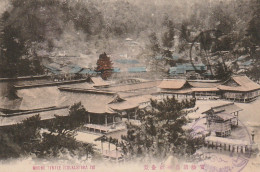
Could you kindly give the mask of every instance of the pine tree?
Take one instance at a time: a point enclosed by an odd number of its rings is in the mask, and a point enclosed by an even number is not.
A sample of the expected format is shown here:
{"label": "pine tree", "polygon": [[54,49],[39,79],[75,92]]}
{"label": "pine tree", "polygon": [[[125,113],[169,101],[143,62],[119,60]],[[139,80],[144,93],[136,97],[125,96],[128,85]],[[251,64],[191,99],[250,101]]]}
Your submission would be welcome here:
{"label": "pine tree", "polygon": [[163,159],[173,154],[181,156],[184,155],[190,155],[194,154],[197,149],[201,146],[203,142],[203,138],[192,138],[190,130],[184,130],[183,128],[187,123],[186,114],[183,110],[186,108],[194,107],[195,103],[195,99],[179,102],[174,98],[167,98],[160,102],[151,99],[151,108],[149,109],[143,110],[138,113],[138,117],[140,118],[141,124],[140,126],[134,125],[130,123],[127,125],[128,131],[126,136],[122,136],[123,141],[121,143],[121,147],[126,156],[130,159],[146,160],[150,160],[154,158]]}
{"label": "pine tree", "polygon": [[159,41],[157,37],[155,32],[154,32],[150,34],[149,37],[150,43],[149,47],[152,51],[154,56],[155,55],[157,54],[160,53],[161,49],[159,43]]}
{"label": "pine tree", "polygon": [[[76,129],[83,125],[86,120],[85,118],[87,113],[84,107],[79,102],[70,107],[69,115],[65,117],[63,116],[57,116],[53,119],[47,122],[46,120],[43,124],[39,115],[33,116],[23,121],[22,123],[14,125],[10,127],[3,128],[0,132],[1,147],[0,148],[0,159],[12,158],[16,158],[25,156],[30,155],[34,155],[39,158],[52,157],[66,156],[67,154],[80,156],[91,155],[95,154],[94,147],[90,144],[83,143],[76,141],[75,137]],[[41,130],[42,128],[47,130]]]}
{"label": "pine tree", "polygon": [[227,80],[230,76],[231,76],[232,72],[226,65],[220,62],[218,62],[218,63],[215,67],[215,78],[223,81]]}
{"label": "pine tree", "polygon": [[169,50],[173,47],[174,43],[174,34],[175,36],[174,30],[174,26],[173,21],[168,19],[169,18],[166,18],[163,24],[167,27],[167,31],[163,34],[162,39],[162,44],[166,49],[163,50],[163,53],[165,57],[167,57],[171,58],[172,56],[172,52]]}

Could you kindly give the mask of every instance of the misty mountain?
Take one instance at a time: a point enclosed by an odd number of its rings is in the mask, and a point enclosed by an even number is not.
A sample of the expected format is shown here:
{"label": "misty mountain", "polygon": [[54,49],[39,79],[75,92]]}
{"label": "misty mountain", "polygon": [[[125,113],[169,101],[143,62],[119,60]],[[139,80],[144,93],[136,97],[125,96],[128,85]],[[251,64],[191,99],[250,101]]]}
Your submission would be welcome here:
{"label": "misty mountain", "polygon": [[[149,35],[155,32],[160,42],[165,31],[163,23],[166,19],[172,21],[175,31],[176,41],[180,35],[184,25],[190,36],[189,41],[183,44],[189,43],[200,32],[209,29],[216,29],[231,37],[233,42],[231,47],[229,47],[230,51],[243,48],[245,36],[249,27],[254,35],[260,34],[254,29],[257,25],[257,21],[254,20],[255,10],[257,1],[253,0],[248,1],[246,0],[239,1],[233,0],[226,1],[198,0],[151,0],[147,1],[139,0],[76,0],[14,0],[10,1],[1,1],[2,18],[1,16],[2,36],[6,35],[5,40],[1,38],[2,53],[2,59],[8,58],[21,59],[42,59],[49,57],[62,55],[83,57],[85,66],[94,66],[99,54],[106,52],[112,56],[112,59],[126,54],[131,58],[141,58],[141,55],[148,51],[147,46],[150,44]],[[12,55],[8,55],[8,51],[13,51],[14,44],[23,44],[22,50],[17,50],[16,57]],[[130,47],[128,42],[125,42],[126,38],[131,38],[137,45]],[[178,41],[174,45],[173,49],[178,50]],[[42,61],[46,64],[46,59]],[[16,33],[7,33],[12,31]]]}

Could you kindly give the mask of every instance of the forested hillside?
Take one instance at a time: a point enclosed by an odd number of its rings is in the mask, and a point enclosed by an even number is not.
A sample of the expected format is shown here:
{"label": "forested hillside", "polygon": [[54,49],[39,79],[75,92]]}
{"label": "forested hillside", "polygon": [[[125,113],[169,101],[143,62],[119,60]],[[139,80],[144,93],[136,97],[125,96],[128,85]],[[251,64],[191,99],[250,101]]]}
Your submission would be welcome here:
{"label": "forested hillside", "polygon": [[[258,71],[260,35],[259,6],[260,2],[257,0],[231,0],[225,1],[193,0],[151,0],[147,1],[137,0],[116,0],[112,1],[104,0],[76,0],[14,0],[10,1],[1,1],[1,13],[1,50],[0,77],[13,77],[44,73],[42,66],[46,57],[56,56],[61,53],[73,56],[81,56],[85,57],[85,63],[94,67],[100,53],[106,52],[116,58],[121,54],[127,53],[130,58],[148,58],[148,60],[159,54],[165,55],[170,50],[188,57],[189,45],[201,31],[214,29],[222,32],[217,37],[217,43],[212,44],[211,41],[207,42],[208,48],[215,57],[215,52],[226,51],[230,52],[225,57],[225,61],[233,63],[236,58],[245,55],[254,60],[254,66],[247,71],[256,81],[259,77],[254,71]],[[129,47],[125,42],[125,38],[130,38],[138,43],[138,49],[129,52]],[[158,51],[153,51],[154,44],[158,44]],[[207,34],[203,36],[207,40]]]}

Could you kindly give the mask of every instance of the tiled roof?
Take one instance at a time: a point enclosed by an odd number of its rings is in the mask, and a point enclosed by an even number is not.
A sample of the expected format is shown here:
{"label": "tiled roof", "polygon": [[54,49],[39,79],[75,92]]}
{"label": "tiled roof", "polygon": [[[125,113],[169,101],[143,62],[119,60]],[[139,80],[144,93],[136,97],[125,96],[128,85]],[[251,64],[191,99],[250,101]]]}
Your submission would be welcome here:
{"label": "tiled roof", "polygon": [[158,87],[164,89],[181,89],[187,82],[186,80],[182,79],[174,79],[172,80],[163,80],[161,83]]}
{"label": "tiled roof", "polygon": [[130,109],[138,107],[141,103],[144,103],[149,102],[152,97],[151,95],[144,95],[142,96],[137,96],[123,99],[125,100],[125,101],[118,103],[116,103],[110,104],[110,108],[111,108],[115,110],[123,110]]}
{"label": "tiled roof", "polygon": [[[7,104],[0,104],[1,106],[0,108],[24,110],[43,108],[54,106],[70,106],[76,103],[81,102],[84,107],[85,107],[87,111],[94,113],[114,113],[112,109],[109,108],[109,103],[115,99],[115,95],[94,94],[92,93],[80,93],[60,91],[55,85],[51,87],[42,87],[26,89],[18,90],[17,92],[19,97],[21,97],[18,102],[14,101]],[[78,87],[75,83],[73,87]],[[83,87],[85,85],[79,84]],[[15,106],[13,105],[15,102]]]}
{"label": "tiled roof", "polygon": [[88,112],[92,113],[96,113],[103,114],[103,113],[114,114],[115,112],[109,107],[109,103],[113,101],[114,100],[116,96],[110,95],[97,94],[85,93],[78,93],[66,92],[62,92],[63,98],[64,96],[63,100],[59,100],[62,102],[62,105],[72,105],[75,103],[81,102],[81,104],[85,107]]}
{"label": "tiled roof", "polygon": [[218,88],[222,90],[233,91],[251,91],[260,89],[260,85],[259,85],[251,80],[246,76],[232,76],[234,77],[230,78],[240,86],[230,86],[224,85],[225,83],[223,85],[219,85]]}

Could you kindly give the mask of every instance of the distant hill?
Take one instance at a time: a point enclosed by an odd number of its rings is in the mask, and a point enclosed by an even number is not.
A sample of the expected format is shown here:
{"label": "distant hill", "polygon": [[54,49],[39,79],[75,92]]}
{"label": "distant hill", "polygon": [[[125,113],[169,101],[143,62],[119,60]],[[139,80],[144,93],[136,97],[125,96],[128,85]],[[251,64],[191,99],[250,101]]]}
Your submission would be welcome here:
{"label": "distant hill", "polygon": [[[191,42],[195,35],[204,30],[211,29],[220,29],[226,34],[232,35],[232,46],[226,51],[232,51],[236,48],[238,51],[246,45],[239,44],[247,32],[247,28],[251,28],[251,33],[257,32],[255,22],[251,22],[250,27],[248,26],[254,15],[254,9],[256,0],[237,0],[221,1],[199,0],[151,0],[147,1],[139,0],[77,0],[15,0],[11,1],[3,0],[0,3],[0,12],[2,12],[2,27],[7,29],[1,37],[7,34],[15,36],[5,37],[6,42],[1,42],[2,48],[7,54],[0,57],[8,59],[8,52],[11,52],[15,46],[6,44],[10,38],[14,44],[24,44],[22,50],[18,48],[15,59],[40,59],[59,56],[61,54],[65,54],[69,56],[85,57],[84,65],[94,67],[99,54],[106,52],[112,56],[111,59],[116,59],[122,55],[127,54],[127,58],[149,58],[151,55],[148,45],[150,44],[149,35],[154,32],[160,42],[165,31],[163,22],[167,19],[173,20],[176,38],[173,49],[178,53],[180,44],[186,44]],[[135,43],[131,44],[125,40],[130,37]],[[184,32],[186,33],[185,40],[182,37]],[[17,33],[7,33],[13,30]],[[238,52],[242,55],[248,52]],[[188,52],[187,46],[183,51]],[[75,63],[80,63],[83,61],[75,61]],[[192,35],[187,39],[187,35]],[[31,62],[26,62],[25,66]],[[74,62],[72,57],[70,61]]]}

